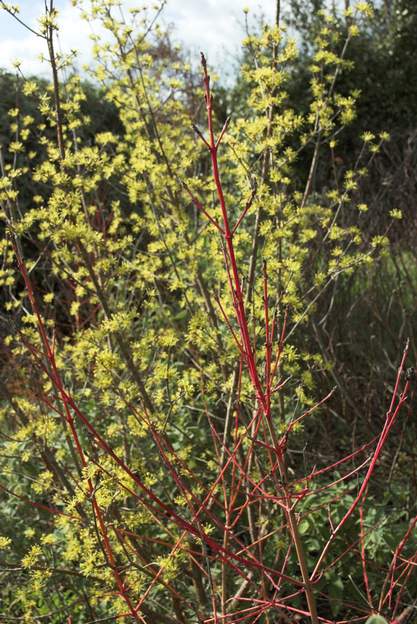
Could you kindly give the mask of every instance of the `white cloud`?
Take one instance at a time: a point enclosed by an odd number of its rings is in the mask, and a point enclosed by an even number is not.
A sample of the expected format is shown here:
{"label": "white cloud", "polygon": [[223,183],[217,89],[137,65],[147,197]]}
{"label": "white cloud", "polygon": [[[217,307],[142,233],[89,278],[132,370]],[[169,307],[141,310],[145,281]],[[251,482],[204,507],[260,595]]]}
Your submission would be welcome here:
{"label": "white cloud", "polygon": [[[174,24],[174,37],[189,49],[191,57],[197,59],[200,51],[207,53],[210,61],[218,70],[230,68],[244,33],[243,25],[244,21],[243,9],[245,5],[258,14],[262,9],[271,20],[274,2],[268,2],[266,7],[258,0],[207,0],[169,0],[162,16],[163,24]],[[49,65],[39,59],[40,55],[46,54],[45,42],[14,22],[13,18],[2,12],[0,16],[0,66],[9,70],[16,59],[20,59],[22,71],[26,75],[34,74],[49,76]],[[79,51],[77,65],[80,67],[91,60],[91,41],[89,37],[92,31],[91,26],[81,18],[80,10],[72,6],[69,0],[59,0],[58,5],[60,12],[60,25],[59,44],[63,52],[69,52],[72,48]],[[43,0],[23,0],[21,4],[21,17],[32,27],[36,29],[37,17],[42,14]],[[139,3],[132,0],[123,0],[126,7]]]}
{"label": "white cloud", "polygon": [[28,35],[23,38],[18,39],[14,38],[4,39],[0,40],[0,56],[2,68],[11,69],[15,61],[21,61],[21,67],[24,73],[28,75],[33,74],[45,73],[45,65],[43,68],[38,56],[45,52],[44,41],[34,35]]}
{"label": "white cloud", "polygon": [[[0,42],[0,65],[9,70],[17,59],[21,62],[21,70],[26,75],[34,74],[48,76],[50,72],[48,63],[40,58],[47,55],[47,48],[45,40],[37,36],[14,21],[12,17],[2,12],[0,15],[2,36]],[[80,11],[73,7],[68,0],[64,0],[60,9],[60,28],[57,48],[66,53],[75,48],[79,51],[79,60],[85,62],[89,60],[90,56],[91,43],[89,39],[91,28],[80,16]],[[20,16],[32,29],[37,30],[37,19],[42,13],[42,2],[32,2],[30,7],[25,7],[25,3],[22,4]]]}
{"label": "white cloud", "polygon": [[[221,0],[169,0],[164,16],[165,21],[171,21],[175,27],[175,34],[187,47],[191,48],[191,52],[197,54],[200,50],[206,52],[212,63],[230,62],[230,58],[238,51],[241,41],[244,36],[244,17],[243,8],[248,7],[253,12],[260,13],[262,8],[259,0],[230,0],[226,2]],[[273,8],[273,2],[269,2],[263,9],[268,18],[272,18]]]}

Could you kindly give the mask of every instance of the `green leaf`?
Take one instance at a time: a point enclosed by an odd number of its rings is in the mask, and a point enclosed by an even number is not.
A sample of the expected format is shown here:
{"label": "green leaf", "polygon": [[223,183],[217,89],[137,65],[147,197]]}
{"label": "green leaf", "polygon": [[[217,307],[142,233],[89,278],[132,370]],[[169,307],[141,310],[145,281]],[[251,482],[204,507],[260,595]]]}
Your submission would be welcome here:
{"label": "green leaf", "polygon": [[344,593],[344,586],[343,581],[339,578],[334,578],[331,582],[329,586],[329,593],[330,603],[333,615],[336,617],[340,610]]}
{"label": "green leaf", "polygon": [[375,614],[368,618],[365,624],[388,624],[387,620],[383,617],[379,615]]}

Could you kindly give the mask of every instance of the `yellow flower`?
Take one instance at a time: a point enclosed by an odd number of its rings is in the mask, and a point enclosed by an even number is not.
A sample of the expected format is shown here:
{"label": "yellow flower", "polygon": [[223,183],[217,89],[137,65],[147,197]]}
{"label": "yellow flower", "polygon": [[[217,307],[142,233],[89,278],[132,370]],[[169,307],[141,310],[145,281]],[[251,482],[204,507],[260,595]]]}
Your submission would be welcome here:
{"label": "yellow flower", "polygon": [[8,549],[12,542],[10,538],[9,537],[1,536],[0,537],[0,550],[4,550]]}

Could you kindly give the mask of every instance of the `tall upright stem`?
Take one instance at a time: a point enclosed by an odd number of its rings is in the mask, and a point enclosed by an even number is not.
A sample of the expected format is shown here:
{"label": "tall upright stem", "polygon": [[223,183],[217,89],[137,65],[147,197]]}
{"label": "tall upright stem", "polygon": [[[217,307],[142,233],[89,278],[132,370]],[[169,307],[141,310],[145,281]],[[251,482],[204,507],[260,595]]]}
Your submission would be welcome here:
{"label": "tall upright stem", "polygon": [[[222,235],[225,241],[225,261],[227,265],[229,277],[229,284],[234,304],[244,352],[244,356],[250,378],[266,421],[268,430],[275,448],[280,450],[280,445],[273,428],[270,405],[270,388],[264,389],[260,380],[254,354],[255,345],[252,346],[249,330],[245,304],[233,241],[233,233],[230,227],[229,218],[219,171],[218,158],[218,150],[221,140],[215,140],[213,125],[212,97],[210,85],[210,77],[207,70],[206,59],[202,53],[202,65],[204,74],[205,96],[209,136],[208,147],[210,154],[214,181],[222,215],[223,225]],[[289,527],[290,535],[295,547],[312,624],[318,624],[317,607],[307,566],[306,557],[298,527],[298,522],[292,507],[287,485],[288,480],[284,449],[278,451],[278,463],[281,480],[285,495],[285,512]]]}

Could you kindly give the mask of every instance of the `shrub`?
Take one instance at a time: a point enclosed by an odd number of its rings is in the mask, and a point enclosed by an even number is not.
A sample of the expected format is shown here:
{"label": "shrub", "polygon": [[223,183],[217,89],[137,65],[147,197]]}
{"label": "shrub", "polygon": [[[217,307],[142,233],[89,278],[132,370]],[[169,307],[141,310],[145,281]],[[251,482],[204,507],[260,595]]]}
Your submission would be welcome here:
{"label": "shrub", "polygon": [[[76,73],[61,83],[59,73],[68,60],[55,54],[56,13],[51,2],[40,25],[52,67],[52,82],[46,89],[31,79],[17,82],[19,97],[36,95],[41,121],[36,125],[15,106],[10,112],[12,137],[4,153],[0,196],[4,226],[2,279],[5,291],[2,433],[2,468],[7,515],[2,536],[5,618],[57,622],[131,621],[154,622],[323,621],[365,619],[372,613],[400,614],[414,567],[415,542],[408,516],[394,515],[395,531],[377,505],[372,479],[407,398],[413,374],[402,380],[408,348],[404,350],[386,418],[375,438],[330,462],[309,447],[308,424],[328,417],[331,394],[320,397],[315,380],[329,366],[312,347],[306,329],[318,302],[340,275],[371,265],[388,243],[382,232],[369,239],[361,226],[362,204],[354,204],[358,185],[384,138],[365,133],[355,166],[323,194],[314,184],[319,160],[333,157],[338,135],[354,117],[355,94],[341,96],[337,91],[337,76],[348,69],[347,46],[357,31],[354,22],[342,41],[333,18],[325,13],[310,74],[311,104],[305,114],[289,107],[286,89],[298,49],[283,27],[265,25],[259,35],[247,33],[247,65],[242,69],[248,97],[240,117],[218,124],[206,59],[202,56],[203,88],[190,89],[192,74],[172,52],[168,39],[145,9],[131,11],[129,20],[119,17],[114,0],[94,0],[89,10],[109,33],[109,40],[96,40],[95,78],[119,116],[119,132],[99,131],[90,142],[82,81]],[[312,156],[305,176],[292,175],[298,156],[305,152]],[[370,8],[360,2],[352,18],[360,24]],[[32,198],[21,205],[19,188],[31,188]],[[37,139],[39,150],[34,154],[24,146]],[[384,579],[374,569],[374,561],[384,569]]]}

